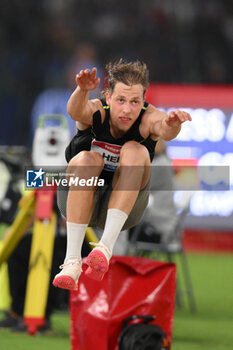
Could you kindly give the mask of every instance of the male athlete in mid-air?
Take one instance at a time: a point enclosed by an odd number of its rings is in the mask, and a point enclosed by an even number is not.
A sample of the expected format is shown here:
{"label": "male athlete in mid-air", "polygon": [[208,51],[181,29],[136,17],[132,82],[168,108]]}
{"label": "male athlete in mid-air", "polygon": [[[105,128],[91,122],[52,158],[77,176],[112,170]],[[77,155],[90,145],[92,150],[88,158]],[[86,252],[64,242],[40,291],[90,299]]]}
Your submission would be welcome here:
{"label": "male athlete in mid-air", "polygon": [[183,111],[176,110],[166,114],[145,101],[145,95],[148,84],[148,70],[146,64],[138,61],[126,62],[121,59],[119,62],[107,65],[108,81],[108,87],[103,100],[99,99],[89,100],[89,92],[97,88],[100,82],[96,75],[96,68],[81,70],[76,77],[77,87],[68,101],[67,110],[72,119],[77,121],[79,148],[69,162],[66,174],[73,173],[80,179],[97,178],[104,178],[104,186],[93,185],[87,188],[71,186],[69,191],[58,191],[58,204],[62,213],[67,218],[67,248],[65,260],[60,273],[55,276],[53,284],[58,287],[72,290],[77,288],[78,279],[82,271],[81,249],[87,226],[103,228],[103,233],[99,242],[88,256],[86,262],[88,267],[85,273],[90,277],[97,280],[101,280],[107,271],[113,248],[121,230],[124,230],[137,224],[142,216],[148,202],[150,173],[150,165],[154,155],[155,146],[158,139],[170,140],[176,137],[181,129],[181,124],[187,121],[192,121],[190,115]]}

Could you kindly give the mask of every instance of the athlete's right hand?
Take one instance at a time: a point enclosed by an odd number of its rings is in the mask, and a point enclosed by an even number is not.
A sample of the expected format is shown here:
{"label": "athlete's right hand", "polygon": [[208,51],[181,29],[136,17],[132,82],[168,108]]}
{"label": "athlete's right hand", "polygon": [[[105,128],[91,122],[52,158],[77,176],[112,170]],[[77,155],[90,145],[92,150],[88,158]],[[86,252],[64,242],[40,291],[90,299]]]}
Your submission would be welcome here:
{"label": "athlete's right hand", "polygon": [[88,91],[96,89],[100,82],[100,78],[97,78],[96,76],[97,70],[94,66],[91,73],[89,69],[83,70],[80,71],[76,76],[76,82],[80,89]]}

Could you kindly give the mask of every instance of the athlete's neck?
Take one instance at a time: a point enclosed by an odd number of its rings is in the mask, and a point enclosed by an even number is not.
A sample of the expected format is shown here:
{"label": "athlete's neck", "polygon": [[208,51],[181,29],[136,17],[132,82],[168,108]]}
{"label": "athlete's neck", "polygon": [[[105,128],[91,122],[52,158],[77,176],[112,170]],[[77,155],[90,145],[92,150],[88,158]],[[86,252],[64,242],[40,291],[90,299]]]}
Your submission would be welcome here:
{"label": "athlete's neck", "polygon": [[113,137],[117,139],[120,138],[127,133],[128,130],[121,130],[117,127],[113,125],[112,124],[110,120],[110,132]]}

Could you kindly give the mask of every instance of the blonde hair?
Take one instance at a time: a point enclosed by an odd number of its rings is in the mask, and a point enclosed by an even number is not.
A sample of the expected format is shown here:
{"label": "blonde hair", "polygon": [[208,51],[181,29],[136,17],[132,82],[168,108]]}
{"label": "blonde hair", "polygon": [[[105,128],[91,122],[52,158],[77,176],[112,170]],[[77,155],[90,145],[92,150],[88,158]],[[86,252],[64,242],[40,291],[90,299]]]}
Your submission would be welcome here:
{"label": "blonde hair", "polygon": [[140,84],[143,86],[143,96],[144,96],[149,83],[149,72],[146,64],[138,60],[136,61],[128,62],[122,59],[114,63],[107,63],[106,68],[108,74],[107,78],[108,86],[108,90],[111,95],[114,90],[116,83],[120,82],[126,85],[130,86]]}

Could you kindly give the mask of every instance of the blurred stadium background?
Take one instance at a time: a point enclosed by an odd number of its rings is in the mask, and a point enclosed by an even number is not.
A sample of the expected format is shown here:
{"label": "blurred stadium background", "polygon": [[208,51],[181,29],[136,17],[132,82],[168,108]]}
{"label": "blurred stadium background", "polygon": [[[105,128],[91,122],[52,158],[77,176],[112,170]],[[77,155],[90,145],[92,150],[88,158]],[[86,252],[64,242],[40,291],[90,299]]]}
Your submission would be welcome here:
{"label": "blurred stadium background", "polygon": [[0,59],[1,75],[0,95],[1,123],[1,132],[0,136],[1,144],[17,145],[28,145],[30,140],[28,133],[33,104],[37,95],[47,88],[56,87],[62,88],[67,87],[66,69],[82,44],[91,46],[88,55],[102,67],[110,60],[122,57],[129,59],[141,59],[148,63],[151,82],[175,83],[228,84],[233,84],[233,6],[231,0],[168,0],[124,1],[108,0],[104,2],[97,0],[44,0],[35,3],[28,0],[17,1],[13,0],[8,1],[2,0],[0,10],[0,29],[1,55]]}
{"label": "blurred stadium background", "polygon": [[[227,165],[232,164],[233,104],[232,92],[233,76],[233,6],[231,0],[193,0],[173,0],[121,1],[108,0],[104,4],[98,0],[44,0],[40,2],[3,0],[0,9],[0,36],[1,48],[0,65],[1,73],[0,96],[0,145],[22,145],[31,149],[33,134],[39,113],[61,112],[66,113],[66,103],[74,86],[74,75],[80,68],[97,66],[103,83],[104,79],[104,66],[110,60],[116,60],[120,58],[144,60],[149,66],[151,86],[148,94],[149,100],[157,106],[167,110],[173,107],[188,108],[195,120],[185,127],[182,134],[168,145],[168,152],[171,158],[197,158],[201,165],[216,164]],[[191,213],[193,217],[189,218],[189,226],[196,229],[203,228],[214,228],[232,230],[233,197],[232,192],[224,193],[195,194],[191,204]],[[226,86],[218,90],[210,89],[206,96],[202,88],[187,92],[186,87],[178,93],[177,87],[170,84],[185,84]],[[74,126],[70,120],[70,130],[74,133]],[[171,85],[163,89],[161,84]]]}
{"label": "blurred stadium background", "polygon": [[[177,139],[167,144],[169,157],[197,161],[202,165],[233,165],[233,2],[229,0],[123,0],[43,0],[36,2],[28,0],[2,0],[0,6],[0,42],[1,46],[0,63],[0,146],[22,146],[31,151],[34,130],[39,114],[51,111],[66,114],[66,103],[74,86],[74,74],[82,68],[97,66],[99,74],[104,82],[104,67],[107,62],[121,58],[144,60],[148,65],[151,83],[148,93],[148,99],[157,106],[166,110],[173,107],[188,108],[194,120],[184,129]],[[230,191],[221,192],[209,191],[197,191],[192,198],[189,214],[186,219],[185,226],[184,245],[188,252],[204,252],[208,262],[206,266],[203,256],[199,259],[191,254],[190,259],[197,300],[201,317],[194,316],[197,328],[211,311],[216,309],[215,316],[220,315],[220,320],[230,320],[229,310],[233,307],[232,295],[233,283],[231,273],[233,269],[232,259],[233,243],[233,176],[231,167],[230,178]],[[228,293],[226,297],[222,294],[212,298],[208,309],[208,296],[203,297],[197,288],[208,288],[199,276],[203,266],[211,267],[214,262],[208,252],[228,254],[223,259],[223,271],[217,270],[216,284],[224,283],[224,290]],[[174,349],[198,349],[198,339],[193,341],[197,346],[191,347],[192,332],[186,329],[186,320],[190,319],[190,314],[178,312],[175,344]],[[1,167],[1,201],[6,180]],[[226,308],[217,308],[215,303],[224,303],[224,297],[227,303]],[[210,348],[227,349],[228,339],[225,347],[212,344]],[[223,282],[224,267],[228,266],[227,275]],[[201,348],[209,349],[204,339]],[[70,132],[74,133],[74,125],[70,122]],[[225,331],[220,328],[219,337],[225,335]],[[210,283],[211,288],[216,288],[213,279]],[[0,350],[11,350],[7,346],[2,349],[0,344]],[[220,326],[217,321],[211,326]],[[186,336],[181,333],[185,327]],[[209,274],[214,278],[214,271]],[[230,324],[225,329],[230,329]]]}

